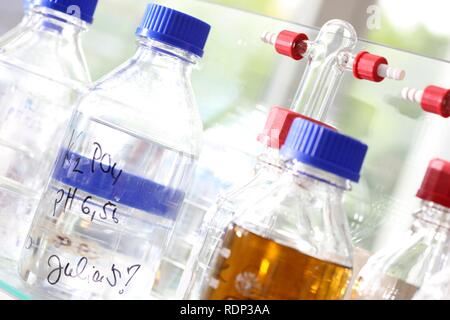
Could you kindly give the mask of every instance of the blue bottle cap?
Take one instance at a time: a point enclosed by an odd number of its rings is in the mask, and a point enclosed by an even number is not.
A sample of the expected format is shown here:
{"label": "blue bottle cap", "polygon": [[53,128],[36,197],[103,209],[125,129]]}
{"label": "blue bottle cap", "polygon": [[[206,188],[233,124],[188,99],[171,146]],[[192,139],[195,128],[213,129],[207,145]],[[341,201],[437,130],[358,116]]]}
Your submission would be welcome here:
{"label": "blue bottle cap", "polygon": [[287,159],[295,159],[306,164],[355,182],[359,181],[361,168],[369,146],[357,140],[309,121],[302,119],[295,119],[292,125],[285,143],[280,152],[283,157]]}
{"label": "blue bottle cap", "polygon": [[178,11],[156,4],[149,4],[140,25],[136,31],[136,35],[153,39],[187,51],[201,57],[203,56],[203,51],[211,28],[210,25],[196,18]]}
{"label": "blue bottle cap", "polygon": [[40,6],[55,10],[69,15],[74,16],[90,24],[93,22],[93,17],[97,6],[98,0],[33,0],[33,5]]}

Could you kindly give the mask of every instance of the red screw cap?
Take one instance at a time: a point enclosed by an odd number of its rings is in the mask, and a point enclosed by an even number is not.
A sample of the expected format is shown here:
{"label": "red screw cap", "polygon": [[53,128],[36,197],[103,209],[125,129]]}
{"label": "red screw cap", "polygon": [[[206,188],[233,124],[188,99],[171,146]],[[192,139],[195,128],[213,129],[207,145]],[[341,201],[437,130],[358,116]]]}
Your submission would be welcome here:
{"label": "red screw cap", "polygon": [[421,105],[424,111],[434,113],[440,115],[445,118],[450,117],[450,89],[445,89],[440,87],[434,86],[428,86],[424,91],[421,102]]}
{"label": "red screw cap", "polygon": [[360,51],[357,55],[354,60],[353,67],[353,73],[355,77],[359,79],[363,79],[375,82],[381,82],[384,78],[378,75],[378,69],[381,64],[388,64],[387,59],[383,57],[374,55],[369,53],[365,51]]}
{"label": "red screw cap", "polygon": [[308,40],[308,36],[303,33],[296,33],[288,30],[284,30],[279,33],[275,43],[275,48],[278,53],[285,55],[294,59],[299,60],[303,58],[303,54],[307,51],[307,45],[304,41]]}
{"label": "red screw cap", "polygon": [[288,134],[291,126],[293,122],[296,118],[302,118],[310,121],[324,126],[330,129],[337,131],[335,128],[319,121],[310,118],[288,109],[278,106],[274,106],[270,111],[264,128],[262,133],[258,135],[258,141],[262,143],[266,143],[268,147],[273,148],[280,149],[284,144]]}
{"label": "red screw cap", "polygon": [[430,162],[426,173],[421,186],[417,193],[417,197],[421,198],[421,199],[433,202],[441,205],[450,208],[450,162],[440,159],[434,159],[430,161]]}

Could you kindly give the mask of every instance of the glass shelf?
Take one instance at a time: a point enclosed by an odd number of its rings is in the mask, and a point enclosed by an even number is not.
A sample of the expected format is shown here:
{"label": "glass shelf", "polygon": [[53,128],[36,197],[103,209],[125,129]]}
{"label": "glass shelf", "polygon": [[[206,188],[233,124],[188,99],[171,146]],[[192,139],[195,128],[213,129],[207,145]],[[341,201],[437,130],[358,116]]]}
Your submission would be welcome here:
{"label": "glass shelf", "polygon": [[11,261],[5,260],[0,259],[0,300],[31,300],[32,295],[18,277],[16,273],[16,266]]}

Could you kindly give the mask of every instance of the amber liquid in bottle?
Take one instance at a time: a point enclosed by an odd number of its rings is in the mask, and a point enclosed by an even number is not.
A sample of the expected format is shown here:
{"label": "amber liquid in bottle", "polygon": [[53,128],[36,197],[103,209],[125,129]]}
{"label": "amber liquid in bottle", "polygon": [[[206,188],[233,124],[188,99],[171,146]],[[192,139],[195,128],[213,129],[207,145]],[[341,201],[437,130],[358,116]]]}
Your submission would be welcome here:
{"label": "amber liquid in bottle", "polygon": [[232,225],[228,230],[225,236],[223,245],[213,270],[208,289],[203,294],[203,299],[218,300],[236,299],[243,300],[272,300],[283,299],[287,300],[340,299],[344,297],[351,275],[351,268],[318,259],[304,254],[292,248],[282,245],[258,235],[236,225]]}

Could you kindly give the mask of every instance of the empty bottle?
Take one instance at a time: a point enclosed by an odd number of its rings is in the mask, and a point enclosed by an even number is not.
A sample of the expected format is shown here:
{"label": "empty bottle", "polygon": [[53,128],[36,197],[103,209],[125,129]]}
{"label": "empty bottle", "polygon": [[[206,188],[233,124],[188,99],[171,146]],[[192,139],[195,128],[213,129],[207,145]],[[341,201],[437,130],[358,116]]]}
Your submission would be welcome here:
{"label": "empty bottle", "polygon": [[450,244],[450,163],[440,159],[434,159],[430,163],[420,188],[417,194],[418,198],[422,199],[422,206],[414,215],[414,221],[408,235],[397,244],[390,245],[372,256],[361,270],[353,287],[352,294],[352,299],[410,300],[422,285],[426,281],[434,274],[449,266]]}
{"label": "empty bottle", "polygon": [[152,4],[148,8],[136,33],[139,44],[136,54],[121,66],[94,85],[88,94],[83,97],[72,120],[53,171],[52,178],[39,205],[21,262],[20,271],[26,282],[34,288],[61,298],[141,298],[149,295],[156,270],[161,258],[161,251],[171,231],[192,176],[201,146],[202,123],[196,106],[190,78],[192,68],[203,54],[203,50],[211,27],[201,20],[163,6]]}
{"label": "empty bottle", "polygon": [[285,162],[285,171],[270,187],[256,185],[248,201],[242,202],[236,207],[232,220],[222,231],[208,262],[207,271],[203,276],[200,299],[339,299],[343,297],[351,275],[352,263],[352,247],[346,218],[342,205],[342,197],[345,191],[349,189],[349,179],[356,182],[368,147],[360,142],[323,126],[304,119],[295,119],[285,143],[280,152]]}
{"label": "empty bottle", "polygon": [[77,99],[79,90],[91,80],[81,45],[81,35],[92,21],[97,2],[96,0],[64,0],[58,1],[36,0],[33,7],[21,23],[9,33],[0,39],[0,218],[0,257],[16,261],[19,257],[39,198],[50,176],[51,168]]}

